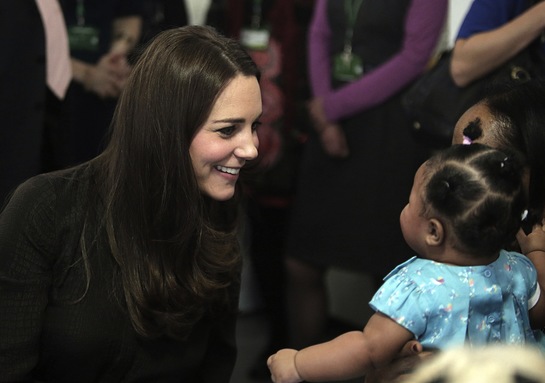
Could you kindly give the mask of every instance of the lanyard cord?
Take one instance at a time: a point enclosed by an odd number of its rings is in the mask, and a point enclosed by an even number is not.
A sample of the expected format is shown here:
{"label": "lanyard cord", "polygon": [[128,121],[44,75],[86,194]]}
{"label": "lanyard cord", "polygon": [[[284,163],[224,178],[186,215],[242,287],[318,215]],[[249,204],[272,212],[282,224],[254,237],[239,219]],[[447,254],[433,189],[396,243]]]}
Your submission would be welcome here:
{"label": "lanyard cord", "polygon": [[76,15],[77,25],[80,26],[84,26],[85,24],[85,9],[84,0],[78,0],[76,6]]}
{"label": "lanyard cord", "polygon": [[345,9],[347,21],[347,24],[345,40],[345,49],[349,49],[351,51],[353,33],[356,22],[357,17],[363,0],[345,0]]}
{"label": "lanyard cord", "polygon": [[261,25],[262,11],[262,0],[253,0],[252,10],[251,23],[251,27],[254,29],[260,29]]}

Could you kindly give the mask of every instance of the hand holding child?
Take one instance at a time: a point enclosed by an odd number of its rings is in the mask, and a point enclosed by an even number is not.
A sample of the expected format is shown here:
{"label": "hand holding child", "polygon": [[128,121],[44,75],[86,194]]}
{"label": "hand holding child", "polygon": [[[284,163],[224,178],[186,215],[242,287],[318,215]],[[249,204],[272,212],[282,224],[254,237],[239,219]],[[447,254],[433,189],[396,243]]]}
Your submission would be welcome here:
{"label": "hand holding child", "polygon": [[522,253],[526,255],[534,251],[545,251],[545,226],[543,221],[542,224],[538,224],[534,225],[531,232],[527,236],[521,228],[518,232],[516,238],[519,244]]}

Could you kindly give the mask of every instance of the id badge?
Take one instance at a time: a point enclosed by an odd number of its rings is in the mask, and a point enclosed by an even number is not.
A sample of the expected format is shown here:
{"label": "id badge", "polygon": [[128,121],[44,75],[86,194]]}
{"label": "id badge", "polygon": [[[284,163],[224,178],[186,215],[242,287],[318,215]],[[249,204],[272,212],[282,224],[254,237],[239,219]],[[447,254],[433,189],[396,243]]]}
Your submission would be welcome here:
{"label": "id badge", "polygon": [[266,50],[269,44],[270,34],[269,30],[265,29],[242,29],[240,36],[240,41],[243,46],[248,49],[255,50]]}
{"label": "id badge", "polygon": [[353,81],[361,77],[363,73],[363,67],[361,58],[358,56],[348,52],[344,52],[339,54],[334,57],[333,70],[333,76],[336,80],[343,81]]}
{"label": "id badge", "polygon": [[99,29],[91,26],[73,26],[68,28],[68,34],[70,49],[72,50],[97,51],[99,46]]}

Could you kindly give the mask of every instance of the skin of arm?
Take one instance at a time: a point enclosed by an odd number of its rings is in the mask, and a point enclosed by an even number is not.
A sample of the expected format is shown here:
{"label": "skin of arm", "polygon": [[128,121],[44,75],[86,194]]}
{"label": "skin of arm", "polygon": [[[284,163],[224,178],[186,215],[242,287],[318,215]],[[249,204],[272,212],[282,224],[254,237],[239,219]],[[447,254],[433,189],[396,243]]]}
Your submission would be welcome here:
{"label": "skin of arm", "polygon": [[130,67],[126,59],[127,55],[134,47],[140,38],[142,19],[138,16],[128,16],[114,20],[113,25],[113,41],[109,52],[100,58],[96,64],[87,63],[83,61],[73,58],[71,59],[73,76],[74,80],[84,86],[85,89],[96,94],[102,98],[113,98],[118,97],[123,88],[130,71]]}
{"label": "skin of arm", "polygon": [[311,346],[299,351],[291,349],[284,349],[269,357],[268,364],[274,383],[296,383],[304,380],[312,382],[344,380],[363,376],[368,372],[385,365],[398,355],[404,346],[409,340],[414,339],[414,335],[406,329],[381,313],[375,313],[370,319],[362,331],[352,331],[339,336],[331,341]]}
{"label": "skin of arm", "polygon": [[517,240],[523,253],[532,261],[537,271],[539,287],[541,290],[541,294],[539,300],[533,308],[529,311],[531,323],[534,329],[545,328],[545,291],[543,287],[545,286],[545,226],[541,225],[535,225],[532,230],[527,236],[521,228],[517,234]]}
{"label": "skin of arm", "polygon": [[498,28],[489,31],[478,33],[466,39],[457,39],[453,51],[451,65],[451,75],[455,83],[459,86],[465,86],[489,73],[519,53],[541,34],[545,27],[545,2],[540,2],[509,22]]}

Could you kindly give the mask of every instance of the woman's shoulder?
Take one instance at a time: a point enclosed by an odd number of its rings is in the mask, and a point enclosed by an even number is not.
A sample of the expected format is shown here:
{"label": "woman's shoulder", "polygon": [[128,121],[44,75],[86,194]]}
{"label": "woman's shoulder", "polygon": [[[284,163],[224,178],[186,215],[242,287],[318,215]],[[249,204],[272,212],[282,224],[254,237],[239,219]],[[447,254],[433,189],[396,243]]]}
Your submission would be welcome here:
{"label": "woman's shoulder", "polygon": [[66,198],[71,196],[73,192],[85,185],[89,185],[91,178],[87,163],[71,168],[37,175],[28,179],[18,186],[8,200],[8,206],[12,203],[30,202],[34,205],[48,201],[52,201],[59,197]]}
{"label": "woman's shoulder", "polygon": [[0,222],[6,222],[11,227],[27,228],[34,227],[40,227],[42,231],[50,231],[59,228],[59,224],[63,222],[70,226],[77,219],[83,207],[88,202],[88,197],[93,191],[93,177],[88,166],[84,164],[68,169],[38,175],[28,179],[17,187],[6,203],[0,214]]}

